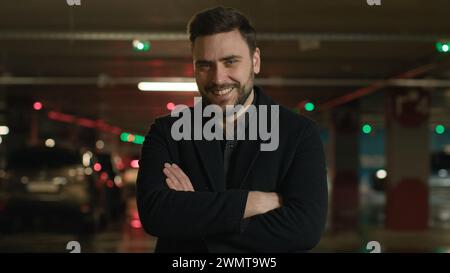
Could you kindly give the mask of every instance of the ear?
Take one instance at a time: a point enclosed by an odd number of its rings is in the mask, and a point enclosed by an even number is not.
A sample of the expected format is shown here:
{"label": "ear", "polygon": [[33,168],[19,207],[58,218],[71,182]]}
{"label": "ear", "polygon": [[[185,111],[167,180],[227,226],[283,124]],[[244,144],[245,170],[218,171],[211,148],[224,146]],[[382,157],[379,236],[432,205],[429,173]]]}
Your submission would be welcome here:
{"label": "ear", "polygon": [[261,65],[260,56],[260,52],[259,48],[256,48],[254,52],[252,57],[253,61],[253,69],[255,74],[258,74],[260,71],[260,63]]}

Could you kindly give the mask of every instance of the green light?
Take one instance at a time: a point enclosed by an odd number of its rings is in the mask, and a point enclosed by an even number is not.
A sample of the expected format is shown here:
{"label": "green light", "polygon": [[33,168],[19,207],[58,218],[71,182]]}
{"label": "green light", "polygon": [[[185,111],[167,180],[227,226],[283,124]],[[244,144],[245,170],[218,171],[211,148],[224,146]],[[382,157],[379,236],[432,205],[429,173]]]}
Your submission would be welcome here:
{"label": "green light", "polygon": [[129,133],[123,132],[120,136],[121,141],[126,142],[128,142],[128,139]]}
{"label": "green light", "polygon": [[135,51],[148,51],[150,48],[150,43],[148,41],[134,40],[132,44]]}
{"label": "green light", "polygon": [[127,142],[137,144],[143,144],[145,137],[143,136],[130,133],[126,132],[123,132],[120,136],[120,140],[123,142]]}
{"label": "green light", "polygon": [[365,134],[370,134],[372,130],[372,129],[371,125],[367,124],[364,124],[362,127],[362,132]]}
{"label": "green light", "polygon": [[436,45],[436,48],[438,52],[444,53],[448,53],[450,50],[450,43],[448,42],[438,42],[434,45]]}
{"label": "green light", "polygon": [[437,134],[443,134],[445,132],[445,128],[444,126],[439,124],[440,125],[436,125],[435,128],[436,135]]}
{"label": "green light", "polygon": [[314,110],[315,109],[315,105],[311,102],[307,102],[304,107],[306,111],[309,111],[310,112]]}
{"label": "green light", "polygon": [[138,144],[143,144],[143,143],[145,139],[145,137],[140,135],[135,135],[135,141],[134,139],[133,143]]}

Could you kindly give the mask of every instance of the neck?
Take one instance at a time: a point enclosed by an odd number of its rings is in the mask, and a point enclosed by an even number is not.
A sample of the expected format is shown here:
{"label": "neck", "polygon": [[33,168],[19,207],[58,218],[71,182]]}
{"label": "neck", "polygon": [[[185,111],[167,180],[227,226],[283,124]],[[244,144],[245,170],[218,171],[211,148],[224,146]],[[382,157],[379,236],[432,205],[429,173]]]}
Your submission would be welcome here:
{"label": "neck", "polygon": [[241,117],[242,114],[246,112],[248,108],[252,103],[254,99],[254,90],[253,88],[250,94],[244,103],[242,109],[237,113],[232,116],[234,117],[228,117],[224,116],[223,122],[222,126],[224,127],[226,133],[227,129],[227,124],[229,125],[233,124],[235,125],[237,119]]}

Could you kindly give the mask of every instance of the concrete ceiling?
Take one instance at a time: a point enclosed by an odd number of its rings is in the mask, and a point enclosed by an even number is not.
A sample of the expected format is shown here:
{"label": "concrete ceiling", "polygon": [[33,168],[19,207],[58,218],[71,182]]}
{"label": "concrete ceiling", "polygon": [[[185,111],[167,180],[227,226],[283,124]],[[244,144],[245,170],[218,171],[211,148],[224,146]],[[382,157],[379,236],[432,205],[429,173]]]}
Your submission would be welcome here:
{"label": "concrete ceiling", "polygon": [[[450,39],[449,0],[411,0],[381,1],[381,6],[368,6],[365,0],[317,1],[288,0],[284,1],[263,0],[255,1],[187,1],[111,0],[81,1],[81,6],[68,6],[64,0],[35,1],[31,0],[9,1],[2,0],[0,4],[0,73],[11,77],[50,78],[71,78],[71,84],[0,85],[1,92],[41,100],[50,108],[82,116],[105,119],[108,123],[139,133],[145,133],[149,124],[156,116],[168,113],[165,108],[166,102],[191,103],[194,93],[140,93],[135,84],[97,85],[96,78],[117,79],[145,77],[193,77],[189,45],[185,35],[186,23],[196,11],[219,4],[236,8],[248,15],[257,30],[262,57],[261,79],[281,78],[287,80],[311,79],[310,83],[294,85],[272,84],[265,86],[265,90],[282,104],[293,107],[301,100],[309,98],[319,105],[365,86],[355,84],[350,80],[361,80],[366,83],[378,79],[386,79],[426,64],[437,64],[434,68],[419,74],[416,78],[447,80],[450,75],[448,55],[438,54],[434,47],[435,40]],[[432,89],[434,117],[450,120],[450,96],[447,85]],[[150,36],[151,50],[147,52],[134,52],[131,47],[131,39]],[[383,112],[382,106],[364,102],[366,113]],[[340,86],[322,84],[331,79],[343,80]],[[94,84],[82,84],[86,79]]]}

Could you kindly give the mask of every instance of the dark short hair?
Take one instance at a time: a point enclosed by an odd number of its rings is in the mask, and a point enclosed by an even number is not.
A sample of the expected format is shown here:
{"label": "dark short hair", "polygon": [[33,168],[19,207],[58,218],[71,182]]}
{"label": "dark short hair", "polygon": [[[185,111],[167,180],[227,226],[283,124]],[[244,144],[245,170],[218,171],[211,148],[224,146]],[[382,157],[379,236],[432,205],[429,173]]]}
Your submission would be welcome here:
{"label": "dark short hair", "polygon": [[220,6],[204,10],[203,10],[194,15],[188,23],[187,31],[192,45],[197,37],[206,36],[231,31],[238,29],[250,49],[250,53],[254,52],[256,48],[256,33],[249,21],[242,13],[233,8]]}

